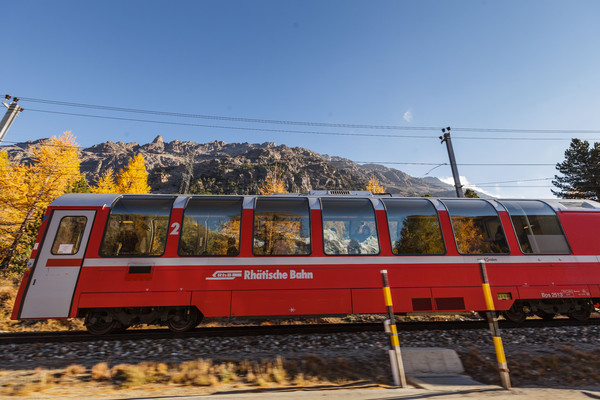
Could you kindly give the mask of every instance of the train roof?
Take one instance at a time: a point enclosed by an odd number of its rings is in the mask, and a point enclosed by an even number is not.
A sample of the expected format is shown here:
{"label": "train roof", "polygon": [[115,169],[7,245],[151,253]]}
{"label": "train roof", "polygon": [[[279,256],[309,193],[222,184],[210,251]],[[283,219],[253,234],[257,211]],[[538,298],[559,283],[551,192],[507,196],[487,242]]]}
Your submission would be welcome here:
{"label": "train roof", "polygon": [[[129,194],[102,194],[80,193],[69,193],[59,197],[52,202],[50,206],[59,207],[111,207],[117,199],[123,196],[129,196],[142,198],[155,197],[163,197],[178,198],[176,202],[176,206],[182,207],[188,197],[244,197],[248,198],[265,197],[260,195],[194,195],[162,194],[131,195]],[[584,199],[482,199],[494,202],[511,201],[540,200],[547,204],[556,211],[600,211],[600,202]],[[389,198],[409,198],[400,196],[387,194],[381,195],[374,195],[367,191],[323,190],[318,190],[307,193],[284,193],[272,195],[276,197],[350,197]],[[456,198],[443,198],[421,197],[437,203],[437,200],[456,200]]]}

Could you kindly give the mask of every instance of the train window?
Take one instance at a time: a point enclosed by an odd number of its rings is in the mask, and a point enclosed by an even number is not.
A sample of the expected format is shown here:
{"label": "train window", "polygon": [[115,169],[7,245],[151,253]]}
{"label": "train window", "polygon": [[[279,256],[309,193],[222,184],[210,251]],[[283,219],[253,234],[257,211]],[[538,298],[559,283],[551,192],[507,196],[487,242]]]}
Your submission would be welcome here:
{"label": "train window", "polygon": [[69,255],[76,254],[79,250],[84,230],[88,218],[81,216],[68,216],[61,219],[51,250],[52,255]]}
{"label": "train window", "polygon": [[185,209],[179,245],[179,254],[183,256],[193,256],[204,255],[208,256],[237,255],[239,251],[240,227],[242,204],[242,198],[191,198]]}
{"label": "train window", "polygon": [[169,197],[163,198],[145,198],[141,197],[133,198],[124,197],[116,202],[111,211],[100,249],[100,256],[158,256],[164,253],[166,243],[169,218],[174,198]]}
{"label": "train window", "polygon": [[503,228],[499,217],[493,206],[485,200],[444,200],[443,202],[448,209],[459,253],[464,254],[475,254],[508,253],[509,249]]}
{"label": "train window", "polygon": [[393,254],[445,254],[445,248],[440,225],[437,213],[432,203],[427,200],[419,199],[382,199],[386,209]]}
{"label": "train window", "polygon": [[375,213],[370,199],[345,199],[321,198],[323,226],[324,252],[328,255],[362,254],[362,255],[375,254],[379,254],[379,245],[375,220]]}
{"label": "train window", "polygon": [[510,216],[522,253],[547,254],[570,254],[570,249],[555,212],[545,203],[538,201],[500,201],[506,207]]}
{"label": "train window", "polygon": [[309,208],[307,199],[258,198],[257,197],[254,213],[254,230],[253,253],[257,255],[307,255],[311,253]]}

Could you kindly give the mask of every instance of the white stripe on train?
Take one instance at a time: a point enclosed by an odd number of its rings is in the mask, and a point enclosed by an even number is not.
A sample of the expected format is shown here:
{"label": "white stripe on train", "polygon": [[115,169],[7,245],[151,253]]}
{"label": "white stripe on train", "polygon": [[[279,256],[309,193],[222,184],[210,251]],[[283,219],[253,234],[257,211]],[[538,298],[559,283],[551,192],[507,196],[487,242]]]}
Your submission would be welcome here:
{"label": "white stripe on train", "polygon": [[600,256],[595,255],[583,256],[546,256],[537,255],[533,256],[413,256],[391,257],[369,256],[358,256],[346,257],[342,256],[322,257],[208,257],[146,258],[88,258],[84,260],[83,267],[104,267],[142,265],[167,266],[290,266],[315,265],[400,265],[423,264],[436,264],[440,266],[447,264],[469,264],[478,265],[480,259],[490,264],[526,264],[530,265],[551,263],[564,264],[600,263]]}

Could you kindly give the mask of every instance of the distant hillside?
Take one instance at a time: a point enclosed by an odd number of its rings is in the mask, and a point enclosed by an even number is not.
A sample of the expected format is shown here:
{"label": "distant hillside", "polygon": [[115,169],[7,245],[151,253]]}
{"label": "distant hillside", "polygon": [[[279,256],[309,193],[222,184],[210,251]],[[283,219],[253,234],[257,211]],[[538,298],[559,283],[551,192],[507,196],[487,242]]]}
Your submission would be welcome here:
{"label": "distant hillside", "polygon": [[[92,184],[109,166],[117,171],[124,166],[133,155],[140,153],[144,155],[149,175],[149,183],[154,193],[176,193],[187,187],[187,193],[238,194],[255,194],[270,168],[276,164],[286,184],[288,191],[305,193],[311,190],[331,189],[364,190],[370,176],[375,174],[388,193],[397,193],[407,196],[456,196],[453,187],[442,182],[436,178],[421,179],[412,177],[399,170],[375,164],[358,165],[350,160],[334,156],[322,155],[301,147],[292,148],[270,142],[260,144],[213,142],[202,144],[191,142],[172,141],[166,144],[159,135],[151,143],[140,145],[136,143],[106,142],[82,150],[81,169]],[[2,147],[9,155],[9,159],[28,161],[25,149],[35,141]]]}

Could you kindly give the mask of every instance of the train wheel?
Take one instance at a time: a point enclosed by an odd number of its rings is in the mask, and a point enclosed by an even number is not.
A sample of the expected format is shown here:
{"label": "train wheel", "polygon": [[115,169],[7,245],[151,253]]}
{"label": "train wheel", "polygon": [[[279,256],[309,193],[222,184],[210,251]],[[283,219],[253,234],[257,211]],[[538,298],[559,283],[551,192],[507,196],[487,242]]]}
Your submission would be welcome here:
{"label": "train wheel", "polygon": [[554,313],[549,313],[541,310],[536,312],[536,315],[541,318],[545,321],[549,321],[553,319],[557,315]]}
{"label": "train wheel", "polygon": [[167,325],[170,330],[174,332],[185,332],[191,330],[196,327],[202,318],[200,313],[195,307],[191,307],[183,310],[177,310],[169,316],[167,321]]}
{"label": "train wheel", "polygon": [[522,323],[526,320],[527,316],[527,314],[521,310],[515,310],[514,307],[510,309],[503,312],[503,316],[508,320],[515,323]]}
{"label": "train wheel", "polygon": [[569,318],[578,321],[586,321],[589,319],[590,315],[591,314],[589,310],[578,310],[568,314]]}
{"label": "train wheel", "polygon": [[117,320],[106,321],[101,317],[97,316],[87,317],[85,322],[86,330],[93,335],[104,335],[113,332],[118,332],[123,331],[126,329],[121,322]]}

